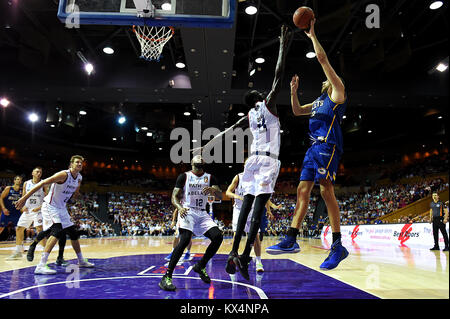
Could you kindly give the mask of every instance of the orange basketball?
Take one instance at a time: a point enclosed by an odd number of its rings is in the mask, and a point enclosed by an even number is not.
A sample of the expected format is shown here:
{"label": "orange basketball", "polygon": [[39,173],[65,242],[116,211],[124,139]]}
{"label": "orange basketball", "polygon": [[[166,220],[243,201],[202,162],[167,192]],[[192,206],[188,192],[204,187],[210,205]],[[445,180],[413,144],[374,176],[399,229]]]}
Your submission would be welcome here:
{"label": "orange basketball", "polygon": [[293,15],[293,21],[296,26],[300,29],[309,29],[310,27],[311,20],[314,19],[314,13],[312,9],[308,7],[303,6],[298,8]]}

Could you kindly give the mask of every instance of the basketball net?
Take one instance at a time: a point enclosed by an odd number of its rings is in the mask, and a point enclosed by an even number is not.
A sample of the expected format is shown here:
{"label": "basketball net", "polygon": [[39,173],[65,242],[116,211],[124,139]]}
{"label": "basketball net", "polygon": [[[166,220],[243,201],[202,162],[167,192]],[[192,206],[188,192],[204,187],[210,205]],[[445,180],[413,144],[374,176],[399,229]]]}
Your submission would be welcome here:
{"label": "basketball net", "polygon": [[133,26],[133,30],[141,46],[141,58],[142,58],[148,61],[159,61],[161,54],[165,44],[170,40],[174,33],[174,28],[162,26],[163,27],[153,26]]}

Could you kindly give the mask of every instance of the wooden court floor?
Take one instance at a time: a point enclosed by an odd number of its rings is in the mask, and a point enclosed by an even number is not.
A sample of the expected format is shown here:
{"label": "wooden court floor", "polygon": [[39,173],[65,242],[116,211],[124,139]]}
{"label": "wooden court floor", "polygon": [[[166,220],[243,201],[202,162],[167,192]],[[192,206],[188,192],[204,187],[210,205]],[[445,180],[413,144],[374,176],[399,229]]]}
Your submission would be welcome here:
{"label": "wooden court floor", "polygon": [[[279,238],[265,237],[262,243],[263,250],[262,257],[265,270],[264,275],[260,277],[258,283],[253,271],[250,284],[237,273],[234,279],[237,283],[250,286],[254,285],[259,297],[276,298],[351,298],[350,288],[374,297],[384,299],[449,299],[449,253],[440,251],[430,251],[429,247],[417,246],[412,247],[358,242],[343,242],[350,254],[335,270],[323,271],[318,267],[328,254],[329,243],[320,239],[298,238],[301,249],[301,253],[272,256],[266,253],[263,248],[277,243]],[[118,266],[132,268],[136,265],[135,275],[149,274],[151,269],[160,278],[166,262],[164,258],[172,249],[173,237],[116,237],[85,239],[80,239],[83,255],[101,266],[101,271],[95,268],[89,272],[98,277],[105,276],[111,279]],[[29,292],[27,280],[33,276],[34,267],[39,261],[42,249],[38,247],[33,262],[28,262],[25,256],[20,260],[10,261],[4,260],[11,254],[15,244],[11,242],[1,242],[0,247],[0,298],[12,297],[14,289]],[[218,253],[210,263],[214,262],[214,266],[207,269],[212,279],[224,284],[231,281],[224,271],[226,256],[229,252],[232,244],[232,239],[228,237],[224,239]],[[190,252],[199,258],[210,242],[203,238],[195,238]],[[76,257],[68,239],[64,259],[74,262]],[[216,298],[244,298],[240,295],[220,295],[216,286]],[[211,288],[208,295],[192,295],[188,297],[180,293],[179,298],[196,298],[211,297]],[[57,257],[57,245],[49,257],[50,268]],[[273,292],[284,285],[290,285],[290,294],[281,291]],[[308,294],[316,287],[322,285],[326,288],[316,294]],[[108,284],[109,290],[115,290],[112,279]],[[131,260],[132,256],[141,256],[138,263]],[[242,252],[247,237],[243,237],[240,250]],[[326,295],[327,289],[335,289],[334,294]],[[133,297],[138,299],[147,297],[138,293]],[[175,282],[181,283],[186,277],[180,276]],[[158,290],[156,281],[149,286]],[[24,246],[26,250],[30,242],[25,242]],[[31,293],[31,298],[44,298],[35,296]],[[164,297],[156,294],[153,298]],[[221,286],[223,290],[227,290],[226,286]],[[295,287],[302,287],[296,292]],[[156,280],[149,276],[149,280]]]}

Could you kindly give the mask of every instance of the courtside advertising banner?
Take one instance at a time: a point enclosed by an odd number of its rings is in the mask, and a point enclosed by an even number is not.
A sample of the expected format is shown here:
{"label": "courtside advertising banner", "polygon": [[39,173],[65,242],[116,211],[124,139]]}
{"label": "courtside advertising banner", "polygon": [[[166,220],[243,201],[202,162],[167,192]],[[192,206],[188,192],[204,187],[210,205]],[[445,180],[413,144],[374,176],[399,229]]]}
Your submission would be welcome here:
{"label": "courtside advertising banner", "polygon": [[[369,225],[341,225],[341,231],[342,241],[351,241],[358,242],[358,241],[387,243],[403,245],[429,245],[430,247],[434,246],[432,223],[414,223],[412,224],[391,224]],[[330,226],[326,226],[322,229],[321,238],[331,242],[332,240],[332,232]],[[441,233],[439,231],[439,242],[443,247],[444,241]],[[449,231],[449,223],[446,224],[447,234]]]}

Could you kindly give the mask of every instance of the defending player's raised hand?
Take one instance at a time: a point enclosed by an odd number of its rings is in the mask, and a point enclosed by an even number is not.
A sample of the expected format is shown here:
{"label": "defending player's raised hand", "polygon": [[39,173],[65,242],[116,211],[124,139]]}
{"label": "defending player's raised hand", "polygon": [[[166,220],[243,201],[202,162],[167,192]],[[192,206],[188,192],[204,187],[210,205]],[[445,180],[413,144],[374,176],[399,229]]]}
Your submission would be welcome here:
{"label": "defending player's raised hand", "polygon": [[289,30],[289,29],[286,25],[282,25],[281,30],[280,42],[285,48],[289,42],[290,38],[291,38],[292,34]]}

